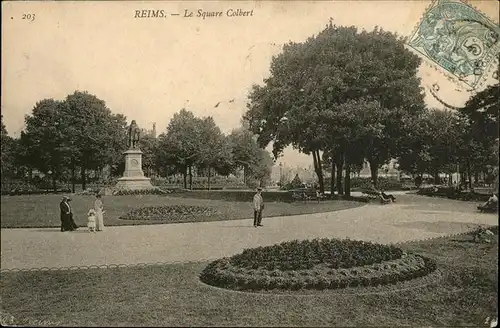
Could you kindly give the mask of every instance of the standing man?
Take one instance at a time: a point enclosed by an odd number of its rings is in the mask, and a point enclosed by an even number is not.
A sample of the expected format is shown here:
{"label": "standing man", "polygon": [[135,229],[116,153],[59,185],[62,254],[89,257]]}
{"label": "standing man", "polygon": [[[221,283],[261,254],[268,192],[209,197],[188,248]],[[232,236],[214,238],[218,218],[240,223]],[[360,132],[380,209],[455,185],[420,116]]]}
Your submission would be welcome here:
{"label": "standing man", "polygon": [[260,226],[264,226],[261,224],[262,218],[262,212],[264,208],[264,204],[263,199],[261,194],[262,188],[258,187],[257,192],[254,196],[253,200],[254,214],[254,227]]}

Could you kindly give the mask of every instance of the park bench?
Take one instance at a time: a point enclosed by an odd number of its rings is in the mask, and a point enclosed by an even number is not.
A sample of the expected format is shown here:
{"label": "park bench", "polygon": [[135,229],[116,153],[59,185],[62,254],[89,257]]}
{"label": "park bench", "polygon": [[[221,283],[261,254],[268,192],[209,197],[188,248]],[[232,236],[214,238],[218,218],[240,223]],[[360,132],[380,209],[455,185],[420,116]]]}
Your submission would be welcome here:
{"label": "park bench", "polygon": [[477,207],[480,212],[494,213],[498,211],[498,202],[493,202],[489,204],[488,204],[485,206],[481,205]]}
{"label": "park bench", "polygon": [[369,199],[370,200],[379,200],[381,204],[387,204],[392,202],[390,198],[385,198],[377,191],[369,189],[365,189],[361,191],[363,195]]}
{"label": "park bench", "polygon": [[379,192],[369,189],[364,189],[360,191],[362,192],[361,193],[370,199],[379,199],[380,197]]}
{"label": "park bench", "polygon": [[309,200],[315,200],[319,203],[322,200],[328,198],[323,194],[321,194],[317,195],[315,190],[309,189],[297,189],[292,191],[292,198],[297,201],[301,200],[305,202]]}

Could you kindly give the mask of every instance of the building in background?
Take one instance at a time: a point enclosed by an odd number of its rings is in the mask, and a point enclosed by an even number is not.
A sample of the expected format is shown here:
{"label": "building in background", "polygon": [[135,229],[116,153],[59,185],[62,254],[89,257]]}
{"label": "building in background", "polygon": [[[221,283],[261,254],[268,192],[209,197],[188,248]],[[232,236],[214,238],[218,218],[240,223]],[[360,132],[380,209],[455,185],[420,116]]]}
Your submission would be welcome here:
{"label": "building in background", "polygon": [[143,136],[149,136],[156,139],[157,138],[156,127],[156,123],[154,123],[152,124],[152,128],[151,130],[145,129],[141,129],[141,132]]}
{"label": "building in background", "polygon": [[[378,176],[393,179],[399,180],[400,176],[400,172],[398,169],[397,159],[391,159],[389,163],[381,166],[378,171]],[[359,173],[352,173],[352,177],[371,178],[370,164],[365,160],[362,168]]]}

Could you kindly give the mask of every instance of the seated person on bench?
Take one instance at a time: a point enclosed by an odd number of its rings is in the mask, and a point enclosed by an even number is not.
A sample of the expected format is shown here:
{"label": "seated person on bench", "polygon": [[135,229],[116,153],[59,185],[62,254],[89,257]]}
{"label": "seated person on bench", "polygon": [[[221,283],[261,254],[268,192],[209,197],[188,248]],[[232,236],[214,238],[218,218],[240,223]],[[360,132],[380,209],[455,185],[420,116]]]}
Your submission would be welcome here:
{"label": "seated person on bench", "polygon": [[498,197],[493,193],[488,200],[483,205],[479,206],[478,207],[479,210],[488,209],[493,209],[497,207],[498,205]]}
{"label": "seated person on bench", "polygon": [[396,198],[391,194],[385,194],[383,190],[380,191],[380,192],[383,197],[389,199],[393,202],[395,202]]}
{"label": "seated person on bench", "polygon": [[384,199],[388,199],[392,202],[395,202],[395,198],[393,195],[384,193],[384,191],[382,190],[378,190],[375,186],[375,184],[373,180],[371,182],[371,191],[378,193],[380,197]]}
{"label": "seated person on bench", "polygon": [[390,198],[384,196],[384,193],[380,191],[379,194],[380,202],[383,204],[390,203],[392,202]]}
{"label": "seated person on bench", "polygon": [[316,198],[318,202],[319,203],[321,199],[325,198],[324,194],[320,193],[320,192],[317,188],[315,192],[316,194]]}

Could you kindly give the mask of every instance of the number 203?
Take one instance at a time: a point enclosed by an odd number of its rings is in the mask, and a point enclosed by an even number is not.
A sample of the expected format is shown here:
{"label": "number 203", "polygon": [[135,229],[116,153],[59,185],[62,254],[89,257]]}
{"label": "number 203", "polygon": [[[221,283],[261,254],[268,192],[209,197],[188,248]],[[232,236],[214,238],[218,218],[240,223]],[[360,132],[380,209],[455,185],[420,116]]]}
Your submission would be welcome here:
{"label": "number 203", "polygon": [[35,19],[35,14],[22,14],[22,18],[23,20],[34,21]]}

